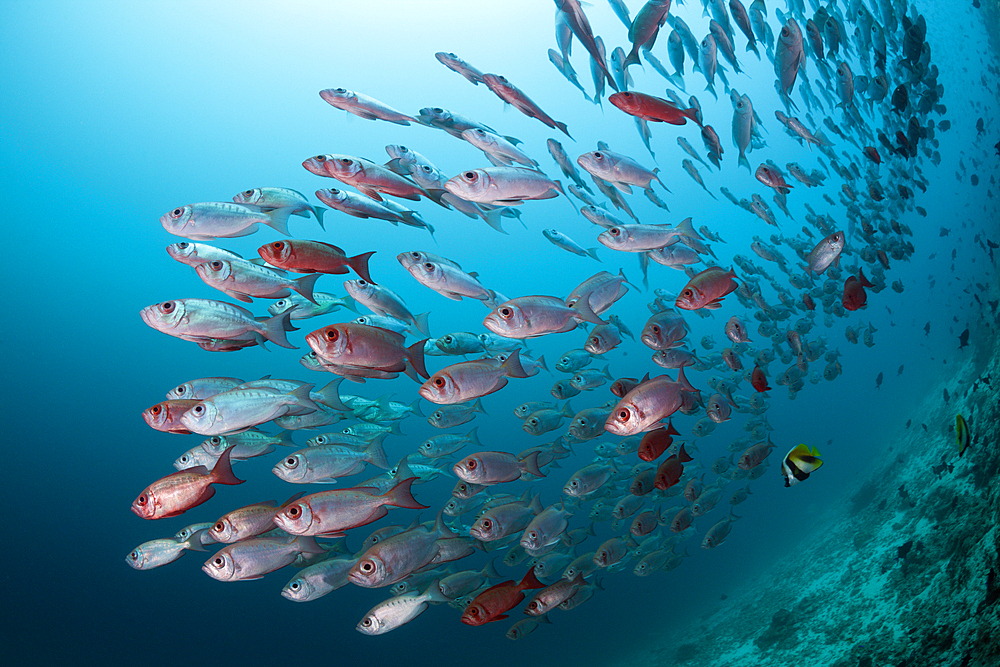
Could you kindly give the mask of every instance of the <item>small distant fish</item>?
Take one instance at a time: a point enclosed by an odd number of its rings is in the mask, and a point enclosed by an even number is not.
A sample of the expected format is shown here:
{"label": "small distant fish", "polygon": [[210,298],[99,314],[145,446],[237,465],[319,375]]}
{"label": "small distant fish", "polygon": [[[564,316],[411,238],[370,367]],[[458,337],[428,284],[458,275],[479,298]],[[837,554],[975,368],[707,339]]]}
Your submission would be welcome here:
{"label": "small distant fish", "polygon": [[968,345],[969,338],[970,332],[967,327],[959,336],[960,345],[959,349],[963,349],[964,347]]}
{"label": "small distant fish", "polygon": [[959,415],[956,415],[956,428],[955,426],[956,438],[960,458],[964,453],[964,451],[968,448],[970,441],[970,436],[966,422],[960,413]]}

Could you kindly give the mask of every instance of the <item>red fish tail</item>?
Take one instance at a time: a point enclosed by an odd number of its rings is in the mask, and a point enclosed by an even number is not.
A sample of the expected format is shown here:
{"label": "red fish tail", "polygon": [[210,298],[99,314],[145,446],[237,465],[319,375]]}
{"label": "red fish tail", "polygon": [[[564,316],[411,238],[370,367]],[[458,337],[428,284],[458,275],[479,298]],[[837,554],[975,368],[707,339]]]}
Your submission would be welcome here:
{"label": "red fish tail", "polygon": [[863,287],[868,287],[870,288],[875,286],[864,276],[863,271],[863,267],[859,267],[859,272],[858,279],[860,283]]}
{"label": "red fish tail", "polygon": [[543,583],[538,580],[534,573],[534,568],[530,568],[527,572],[517,587],[518,590],[537,589],[546,587]]}
{"label": "red fish tail", "polygon": [[368,262],[370,258],[376,251],[363,253],[353,257],[347,258],[346,263],[363,279],[372,284],[377,284],[370,278]]}
{"label": "red fish tail", "polygon": [[218,459],[210,474],[213,483],[232,485],[244,484],[245,480],[238,479],[234,474],[231,467],[231,460],[232,448],[227,448]]}
{"label": "red fish tail", "polygon": [[683,444],[682,444],[678,453],[678,460],[684,463],[692,461],[693,459],[686,451]]}
{"label": "red fish tail", "polygon": [[428,339],[423,339],[409,346],[405,349],[406,358],[409,359],[413,367],[419,375],[425,378],[430,378],[424,363],[424,346]]}
{"label": "red fish tail", "polygon": [[421,505],[413,496],[411,490],[412,485],[417,478],[411,477],[401,481],[388,491],[384,495],[387,504],[397,507],[412,509],[426,509],[428,506]]}

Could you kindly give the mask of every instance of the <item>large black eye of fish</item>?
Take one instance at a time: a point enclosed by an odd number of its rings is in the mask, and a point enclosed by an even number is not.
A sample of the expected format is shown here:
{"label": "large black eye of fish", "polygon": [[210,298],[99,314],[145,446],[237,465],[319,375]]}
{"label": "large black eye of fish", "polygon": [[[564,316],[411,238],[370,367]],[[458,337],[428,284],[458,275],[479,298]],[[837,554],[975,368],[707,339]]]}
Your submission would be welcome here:
{"label": "large black eye of fish", "polygon": [[435,267],[434,263],[427,262],[423,264],[426,270],[433,271]]}
{"label": "large black eye of fish", "polygon": [[218,260],[215,260],[210,263],[210,267],[215,270],[221,270],[222,266],[222,262]]}
{"label": "large black eye of fish", "polygon": [[628,421],[630,417],[630,410],[623,408],[618,412],[618,416],[621,421]]}
{"label": "large black eye of fish", "polygon": [[613,227],[609,229],[609,233],[613,236],[618,236],[621,232],[620,228],[615,227]]}
{"label": "large black eye of fish", "polygon": [[298,591],[301,586],[300,585],[297,580],[289,585],[290,590],[294,591]]}
{"label": "large black eye of fish", "polygon": [[330,341],[334,341],[338,340],[339,336],[339,332],[335,329],[329,329],[326,333],[326,338]]}
{"label": "large black eye of fish", "polygon": [[217,446],[222,444],[223,440],[220,436],[213,436],[210,440],[211,444],[212,444]]}
{"label": "large black eye of fish", "polygon": [[445,111],[441,108],[436,107],[431,109],[433,113],[440,114],[444,112]]}
{"label": "large black eye of fish", "polygon": [[287,467],[292,468],[296,467],[298,463],[297,458],[293,457],[288,457],[285,462]]}
{"label": "large black eye of fish", "polygon": [[438,387],[442,387],[445,385],[445,381],[442,377],[438,377],[434,379],[434,385]]}
{"label": "large black eye of fish", "polygon": [[629,98],[631,97],[631,93],[627,92],[624,92],[620,94],[625,98]]}
{"label": "large black eye of fish", "polygon": [[215,566],[221,568],[224,564],[224,559],[221,557],[217,557],[212,561]]}
{"label": "large black eye of fish", "polygon": [[353,161],[349,158],[341,158],[341,160],[340,160],[343,164],[348,165],[352,163]]}
{"label": "large black eye of fish", "polygon": [[186,242],[181,242],[177,244],[178,249],[186,250],[189,246],[190,244]]}
{"label": "large black eye of fish", "polygon": [[137,561],[139,558],[139,552],[137,551],[133,551],[130,555],[133,561]]}
{"label": "large black eye of fish", "polygon": [[287,513],[290,518],[294,519],[298,518],[301,514],[301,510],[299,506],[295,505],[288,509]]}
{"label": "large black eye of fish", "polygon": [[593,154],[594,158],[600,160],[604,158],[603,154],[596,150]]}
{"label": "large black eye of fish", "polygon": [[336,88],[334,91],[334,92],[339,93],[345,93],[347,92],[346,89],[342,88]]}
{"label": "large black eye of fish", "polygon": [[660,327],[657,325],[652,325],[651,327],[651,331],[655,334],[659,334],[660,332]]}
{"label": "large black eye of fish", "polygon": [[473,470],[477,467],[478,463],[475,459],[468,459],[466,465],[469,470]]}
{"label": "large black eye of fish", "polygon": [[153,416],[159,414],[161,410],[161,406],[159,404],[150,408],[150,412]]}
{"label": "large black eye of fish", "polygon": [[365,573],[370,573],[375,570],[373,563],[370,561],[365,561],[361,563],[359,570]]}
{"label": "large black eye of fish", "polygon": [[254,191],[252,190],[248,190],[243,192],[243,195],[248,197],[253,195]]}
{"label": "large black eye of fish", "polygon": [[470,171],[464,173],[464,178],[471,180],[475,179],[476,176],[474,172]]}
{"label": "large black eye of fish", "polygon": [[506,318],[504,319],[511,317],[512,313],[512,311],[508,308],[503,308],[498,311],[501,317]]}
{"label": "large black eye of fish", "polygon": [[488,530],[492,527],[492,521],[488,519],[483,519],[482,522],[482,527]]}
{"label": "large black eye of fish", "polygon": [[144,493],[143,495],[140,495],[137,499],[137,503],[141,506],[142,506],[146,505],[148,501],[147,497]]}
{"label": "large black eye of fish", "polygon": [[448,344],[452,343],[454,339],[451,335],[446,335],[443,339],[444,342]]}
{"label": "large black eye of fish", "polygon": [[213,528],[214,532],[221,532],[225,529],[225,525],[220,521],[215,524]]}
{"label": "large black eye of fish", "polygon": [[326,159],[325,155],[318,155],[313,158],[314,159],[319,162],[324,162]]}
{"label": "large black eye of fish", "polygon": [[180,217],[183,213],[183,209],[179,208],[175,208],[171,213],[171,217],[176,218]]}
{"label": "large black eye of fish", "polygon": [[359,287],[363,287],[367,285],[366,280],[360,278],[356,280]]}
{"label": "large black eye of fish", "polygon": [[203,413],[205,409],[203,405],[199,404],[192,408],[192,412],[196,414],[197,415],[199,415]]}
{"label": "large black eye of fish", "polygon": [[691,289],[684,289],[682,293],[684,297],[689,297],[689,298],[693,296],[693,293]]}
{"label": "large black eye of fish", "polygon": [[166,313],[173,312],[175,304],[173,302],[169,301],[161,304],[161,310]]}

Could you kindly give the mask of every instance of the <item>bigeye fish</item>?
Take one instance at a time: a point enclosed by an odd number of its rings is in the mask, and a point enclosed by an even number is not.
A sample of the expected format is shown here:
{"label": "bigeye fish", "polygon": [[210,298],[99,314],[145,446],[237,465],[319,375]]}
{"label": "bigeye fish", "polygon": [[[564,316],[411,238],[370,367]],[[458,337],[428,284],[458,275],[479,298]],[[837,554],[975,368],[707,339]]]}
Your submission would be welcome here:
{"label": "bigeye fish", "polygon": [[211,471],[202,466],[174,473],[158,480],[150,485],[133,501],[131,509],[138,516],[145,519],[158,519],[176,516],[209,500],[215,493],[214,484],[238,485],[246,481],[236,478],[232,471],[230,462],[231,450],[227,449],[223,453]]}
{"label": "bigeye fish", "polygon": [[205,202],[178,207],[160,217],[160,221],[165,230],[172,234],[197,241],[246,236],[255,232],[260,224],[264,224],[288,236],[288,218],[297,207],[291,206],[265,211],[259,206],[226,202]]}
{"label": "bigeye fish", "polygon": [[293,601],[302,602],[312,601],[344,586],[348,583],[348,574],[357,559],[351,556],[320,561],[304,568],[285,585],[281,592],[282,597]]}
{"label": "bigeye fish", "polygon": [[214,579],[221,581],[246,581],[260,578],[264,575],[291,564],[302,554],[324,554],[325,550],[317,544],[313,537],[293,537],[291,538],[254,538],[228,545],[214,555],[202,566],[202,570]]}
{"label": "bigeye fish", "polygon": [[390,598],[378,604],[370,610],[358,624],[356,628],[359,632],[369,635],[380,635],[397,628],[411,621],[424,612],[431,603],[449,602],[450,598],[446,597],[439,589],[439,579],[433,579],[423,593],[410,592]]}

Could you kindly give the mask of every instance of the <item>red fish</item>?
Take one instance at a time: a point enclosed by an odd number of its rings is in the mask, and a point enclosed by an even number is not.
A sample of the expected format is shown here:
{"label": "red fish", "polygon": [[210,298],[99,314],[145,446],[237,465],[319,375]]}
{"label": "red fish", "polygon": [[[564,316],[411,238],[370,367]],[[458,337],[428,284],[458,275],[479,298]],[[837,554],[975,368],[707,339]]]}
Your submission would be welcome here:
{"label": "red fish", "polygon": [[661,490],[665,490],[677,484],[683,473],[683,463],[693,460],[687,453],[682,444],[680,450],[677,454],[669,456],[660,466],[656,471],[654,487]]}
{"label": "red fish", "polygon": [[757,392],[765,392],[771,390],[763,371],[757,364],[755,366],[751,376],[751,384]]}
{"label": "red fish", "polygon": [[523,601],[525,597],[523,590],[544,588],[545,584],[541,583],[536,577],[533,568],[528,570],[521,582],[516,584],[512,579],[495,585],[479,594],[467,607],[460,620],[467,625],[478,626],[483,624],[508,618],[506,612],[512,609]]}
{"label": "red fish", "polygon": [[811,310],[815,310],[815,302],[809,294],[805,294],[802,299],[803,304],[807,309]]}
{"label": "red fish", "polygon": [[158,519],[176,516],[205,502],[215,494],[214,484],[238,485],[246,481],[236,478],[232,471],[230,461],[232,448],[225,449],[210,473],[205,466],[199,466],[169,475],[149,485],[132,503],[132,511],[143,519]]}
{"label": "red fish", "polygon": [[407,362],[418,375],[425,378],[429,377],[424,364],[424,344],[427,340],[421,340],[409,346],[404,346],[404,335],[377,327],[354,323],[342,323],[328,326],[309,333],[306,337],[306,341],[330,371],[348,377],[371,377],[394,378],[401,372],[407,371]]}
{"label": "red fish", "polygon": [[685,125],[687,120],[691,120],[701,126],[696,108],[682,109],[664,99],[636,92],[618,92],[611,95],[608,99],[615,106],[626,113],[647,121],[665,122],[674,125]]}
{"label": "red fish", "polygon": [[330,244],[309,240],[283,240],[265,244],[259,248],[258,252],[263,259],[273,266],[286,270],[299,273],[348,274],[348,266],[365,280],[374,284],[369,275],[368,262],[374,251],[350,257],[340,248]]}
{"label": "red fish", "polygon": [[668,427],[664,428],[660,428],[646,433],[643,437],[638,450],[638,457],[642,460],[648,462],[656,460],[672,443],[672,436],[681,434],[672,427],[672,422],[668,422]]}
{"label": "red fish", "polygon": [[760,165],[755,172],[755,176],[757,180],[771,188],[775,189],[778,193],[788,195],[792,186],[786,182],[781,174],[775,170],[765,165]]}
{"label": "red fish", "polygon": [[863,269],[859,269],[859,277],[849,276],[845,282],[842,300],[842,304],[846,310],[853,311],[857,310],[865,306],[867,301],[867,294],[864,288],[875,286],[863,275]]}
{"label": "red fish", "polygon": [[720,308],[722,298],[738,288],[734,272],[717,266],[713,266],[700,272],[691,279],[678,296],[675,302],[676,307],[687,310],[696,310],[701,308],[714,309]]}
{"label": "red fish", "polygon": [[877,149],[871,146],[865,146],[862,151],[864,155],[872,161],[877,164],[881,164],[881,159]]}

